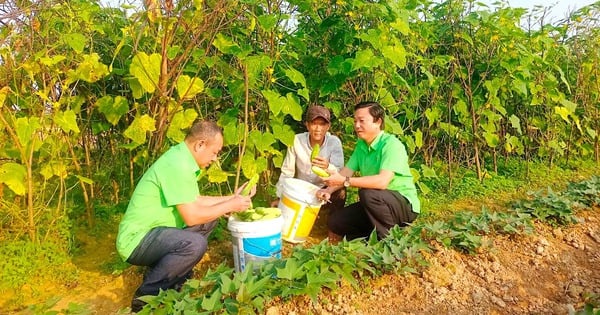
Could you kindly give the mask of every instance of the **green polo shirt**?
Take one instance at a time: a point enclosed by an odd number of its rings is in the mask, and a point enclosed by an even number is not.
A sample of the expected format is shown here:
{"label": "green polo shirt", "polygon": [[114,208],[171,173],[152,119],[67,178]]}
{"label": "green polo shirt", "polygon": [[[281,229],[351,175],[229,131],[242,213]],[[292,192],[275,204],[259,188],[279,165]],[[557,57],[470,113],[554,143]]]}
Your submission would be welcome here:
{"label": "green polo shirt", "polygon": [[393,190],[397,191],[406,198],[411,203],[413,212],[420,213],[420,202],[410,169],[408,161],[408,156],[404,144],[397,138],[393,135],[382,131],[374,140],[370,146],[363,140],[359,139],[353,153],[345,166],[354,171],[360,172],[361,176],[379,175],[381,169],[391,171],[395,174],[387,187],[388,190]]}
{"label": "green polo shirt", "polygon": [[137,185],[119,227],[116,244],[118,252],[123,259],[127,260],[131,254],[148,232],[155,227],[170,227],[183,228],[185,224],[175,205],[189,203],[195,201],[199,193],[197,178],[200,169],[184,141],[183,142],[172,147],[160,157],[155,162],[145,173]]}

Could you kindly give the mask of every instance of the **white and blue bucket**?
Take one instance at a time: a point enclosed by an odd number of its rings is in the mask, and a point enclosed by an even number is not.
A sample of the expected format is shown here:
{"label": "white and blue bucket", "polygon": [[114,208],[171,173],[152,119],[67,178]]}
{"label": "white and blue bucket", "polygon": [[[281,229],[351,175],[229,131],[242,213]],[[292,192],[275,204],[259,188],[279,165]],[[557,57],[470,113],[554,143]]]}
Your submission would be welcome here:
{"label": "white and blue bucket", "polygon": [[251,222],[240,221],[230,215],[227,226],[232,236],[232,243],[234,263],[236,272],[242,272],[251,261],[254,268],[267,261],[274,259],[280,259],[282,250],[282,228],[284,222],[282,216],[272,219],[255,221]]}

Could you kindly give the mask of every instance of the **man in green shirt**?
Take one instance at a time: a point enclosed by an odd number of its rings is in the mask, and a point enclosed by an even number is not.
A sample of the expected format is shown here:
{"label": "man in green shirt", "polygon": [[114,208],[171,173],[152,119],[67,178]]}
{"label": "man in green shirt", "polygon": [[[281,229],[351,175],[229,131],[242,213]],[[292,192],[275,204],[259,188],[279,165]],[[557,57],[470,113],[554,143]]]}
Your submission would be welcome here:
{"label": "man in green shirt", "polygon": [[[337,242],[343,237],[350,239],[368,236],[375,229],[379,239],[384,238],[389,232],[390,228],[396,225],[404,226],[413,221],[420,211],[420,203],[410,170],[406,149],[400,140],[393,135],[384,132],[384,109],[377,102],[363,102],[355,105],[354,120],[354,128],[359,139],[353,153],[343,169],[338,173],[333,173],[328,177],[323,179],[328,188],[317,191],[317,197],[324,200],[328,200],[333,192],[342,187],[359,187],[359,201],[346,207],[341,211],[333,211],[328,220],[328,227],[330,231],[330,242]],[[353,176],[358,172],[361,176]]]}
{"label": "man in green shirt", "polygon": [[120,256],[129,263],[135,265],[148,266],[141,285],[134,294],[131,307],[133,312],[138,312],[146,304],[137,297],[148,295],[157,295],[159,291],[180,287],[191,275],[194,267],[201,259],[207,249],[207,238],[221,216],[233,212],[242,211],[251,207],[251,198],[255,192],[254,187],[249,196],[241,196],[240,192],[245,185],[239,188],[233,196],[202,196],[199,191],[197,179],[202,170],[216,160],[223,145],[223,131],[216,123],[207,121],[195,121],[183,142],[172,147],[160,157],[153,164],[145,173],[137,185],[119,227],[116,244]]}

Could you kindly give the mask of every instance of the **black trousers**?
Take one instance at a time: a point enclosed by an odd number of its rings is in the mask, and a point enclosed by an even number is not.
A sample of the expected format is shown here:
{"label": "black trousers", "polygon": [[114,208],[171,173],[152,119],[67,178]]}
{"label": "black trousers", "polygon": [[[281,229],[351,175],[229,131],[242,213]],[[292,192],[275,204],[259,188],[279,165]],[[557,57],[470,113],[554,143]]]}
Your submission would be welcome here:
{"label": "black trousers", "polygon": [[350,240],[355,238],[366,237],[375,229],[379,239],[383,239],[388,235],[390,228],[396,225],[405,226],[416,219],[418,213],[412,212],[412,207],[406,198],[396,191],[376,189],[359,189],[359,202],[354,203],[344,208],[340,211],[332,211],[329,216],[328,221],[328,226],[329,230]]}

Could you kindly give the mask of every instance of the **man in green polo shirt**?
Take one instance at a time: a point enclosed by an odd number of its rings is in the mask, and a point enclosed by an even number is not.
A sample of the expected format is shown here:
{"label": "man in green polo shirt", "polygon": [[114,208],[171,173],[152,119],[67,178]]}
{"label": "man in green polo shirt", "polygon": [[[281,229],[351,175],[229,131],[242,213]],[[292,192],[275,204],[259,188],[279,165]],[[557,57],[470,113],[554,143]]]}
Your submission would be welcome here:
{"label": "man in green polo shirt", "polygon": [[133,265],[148,266],[141,285],[135,292],[131,304],[132,311],[137,312],[146,304],[137,297],[158,294],[160,290],[178,288],[191,276],[194,266],[200,261],[207,249],[207,238],[221,216],[233,212],[242,211],[251,207],[251,198],[255,192],[254,187],[248,197],[239,195],[245,184],[237,190],[233,196],[202,196],[199,191],[197,179],[202,170],[216,160],[223,145],[223,131],[216,123],[208,121],[195,121],[183,142],[172,147],[160,157],[153,164],[145,173],[137,185],[119,227],[116,244],[117,251],[124,260]]}
{"label": "man in green polo shirt", "polygon": [[[384,132],[384,110],[377,102],[363,102],[355,105],[354,120],[354,128],[359,139],[349,160],[339,173],[333,173],[327,178],[322,178],[328,188],[317,191],[317,197],[324,200],[328,200],[334,191],[343,187],[359,187],[359,201],[346,207],[341,211],[333,211],[328,220],[328,227],[330,231],[330,242],[337,242],[343,237],[350,239],[368,236],[375,229],[379,239],[384,238],[389,232],[390,228],[396,225],[404,226],[416,219],[420,209],[420,203],[410,170],[406,149],[400,140],[393,135]],[[357,172],[361,176],[354,176]]]}

